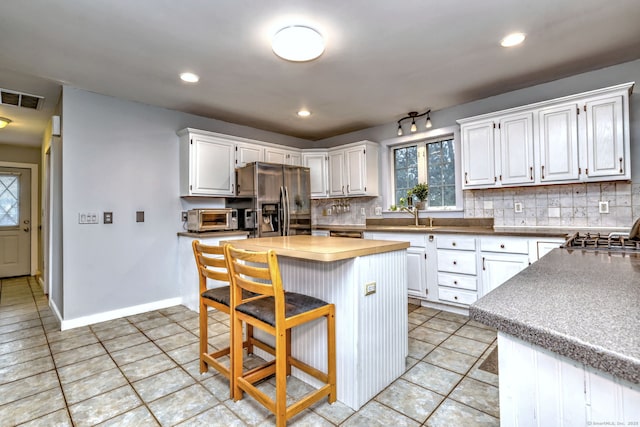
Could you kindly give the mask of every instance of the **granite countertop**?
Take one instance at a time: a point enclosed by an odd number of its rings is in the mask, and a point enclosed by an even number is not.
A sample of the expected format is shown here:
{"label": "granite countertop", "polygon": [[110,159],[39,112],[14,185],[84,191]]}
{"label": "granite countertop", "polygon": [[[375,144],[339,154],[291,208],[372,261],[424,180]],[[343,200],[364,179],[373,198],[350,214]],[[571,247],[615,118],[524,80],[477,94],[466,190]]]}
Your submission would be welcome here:
{"label": "granite countertop", "polygon": [[300,259],[325,262],[329,262],[404,249],[409,247],[409,242],[393,241],[387,241],[332,237],[301,235],[281,237],[267,237],[243,240],[236,240],[228,242],[235,247],[247,250],[262,251],[274,249],[277,255]]}
{"label": "granite countertop", "polygon": [[636,384],[640,384],[640,254],[627,254],[577,250],[555,249],[538,261],[480,299],[470,307],[469,314],[472,319],[495,328],[500,331]]}

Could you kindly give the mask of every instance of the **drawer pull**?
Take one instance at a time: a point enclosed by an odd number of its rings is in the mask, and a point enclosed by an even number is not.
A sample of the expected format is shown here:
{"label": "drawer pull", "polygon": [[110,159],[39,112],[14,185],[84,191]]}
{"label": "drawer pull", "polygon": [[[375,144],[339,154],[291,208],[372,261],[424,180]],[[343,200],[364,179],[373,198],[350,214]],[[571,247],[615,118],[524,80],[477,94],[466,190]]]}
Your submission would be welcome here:
{"label": "drawer pull", "polygon": [[454,280],[453,284],[454,282],[454,285],[458,285],[458,284],[457,280]]}
{"label": "drawer pull", "polygon": [[458,298],[458,296],[454,296],[454,299],[457,300]]}
{"label": "drawer pull", "polygon": [[503,245],[502,243],[500,246],[501,249],[504,249],[505,247],[504,243]]}
{"label": "drawer pull", "polygon": [[452,242],[452,246],[455,247],[456,246],[456,242]]}
{"label": "drawer pull", "polygon": [[485,270],[486,270],[485,261],[485,257],[483,257],[482,260],[482,269]]}
{"label": "drawer pull", "polygon": [[457,265],[457,261],[453,261],[453,265]]}
{"label": "drawer pull", "polygon": [[620,166],[619,173],[623,173],[623,158],[621,157],[619,158]]}
{"label": "drawer pull", "polygon": [[468,184],[468,174],[469,173],[465,172],[465,184]]}
{"label": "drawer pull", "polygon": [[530,167],[530,179],[533,180],[534,180],[533,175],[533,167]]}

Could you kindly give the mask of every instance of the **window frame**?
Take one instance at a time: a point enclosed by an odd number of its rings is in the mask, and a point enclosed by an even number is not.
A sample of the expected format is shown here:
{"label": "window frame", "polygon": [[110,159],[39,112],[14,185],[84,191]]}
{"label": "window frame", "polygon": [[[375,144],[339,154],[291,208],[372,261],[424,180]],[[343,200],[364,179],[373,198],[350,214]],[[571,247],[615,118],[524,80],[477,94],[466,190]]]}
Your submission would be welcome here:
{"label": "window frame", "polygon": [[[461,147],[459,126],[451,126],[405,136],[401,137],[391,138],[381,142],[381,146],[387,149],[381,150],[383,155],[382,164],[382,177],[387,176],[391,178],[382,187],[381,193],[386,212],[390,212],[389,207],[395,203],[395,188],[394,149],[417,145],[418,147],[418,158],[421,159],[421,155],[426,157],[426,146],[430,143],[451,139],[453,140],[455,155],[454,161],[455,175],[455,193],[456,205],[445,207],[427,207],[427,212],[464,212],[462,184],[460,172],[461,168]],[[425,182],[427,177],[427,164],[425,159],[422,165],[420,159],[418,163],[419,182]]]}

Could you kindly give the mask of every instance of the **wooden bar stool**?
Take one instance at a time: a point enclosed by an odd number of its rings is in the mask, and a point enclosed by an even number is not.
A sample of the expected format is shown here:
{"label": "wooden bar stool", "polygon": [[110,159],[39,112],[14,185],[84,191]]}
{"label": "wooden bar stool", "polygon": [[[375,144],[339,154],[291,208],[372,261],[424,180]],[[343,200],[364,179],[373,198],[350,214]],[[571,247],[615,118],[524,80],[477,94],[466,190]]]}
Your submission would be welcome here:
{"label": "wooden bar stool", "polygon": [[[283,291],[281,276],[276,255],[272,249],[267,252],[253,252],[236,249],[227,243],[224,248],[230,277],[232,292],[231,303],[233,328],[232,373],[234,380],[233,398],[237,401],[242,398],[242,392],[247,393],[276,415],[276,426],[285,426],[287,420],[327,395],[330,404],[336,401],[335,306],[317,298],[301,294]],[[291,356],[291,337],[290,332],[293,327],[325,316],[327,323],[327,372],[325,373]],[[267,332],[275,337],[275,360],[243,373],[241,368],[243,364],[240,329],[242,322]],[[309,393],[287,407],[286,384],[292,365],[326,384]],[[274,374],[276,381],[276,399],[272,399],[252,384]],[[253,292],[254,296],[249,296],[244,291]]]}
{"label": "wooden bar stool", "polygon": [[[199,301],[200,366],[200,373],[207,372],[209,366],[214,368],[230,381],[230,396],[233,396],[233,379],[231,375],[233,363],[233,358],[231,354],[232,346],[213,352],[209,352],[208,335],[208,306],[230,315],[231,290],[229,285],[207,289],[207,279],[229,283],[229,276],[224,256],[224,248],[220,246],[204,245],[198,240],[193,240],[192,245],[198,271],[200,296]],[[253,345],[271,354],[275,354],[274,348],[258,340],[253,337],[253,329],[252,325],[247,325],[246,340],[242,340],[242,326],[240,323],[240,351],[246,347],[249,354],[253,353]],[[218,360],[228,355],[230,364],[228,368]],[[233,329],[233,321],[230,325]]]}

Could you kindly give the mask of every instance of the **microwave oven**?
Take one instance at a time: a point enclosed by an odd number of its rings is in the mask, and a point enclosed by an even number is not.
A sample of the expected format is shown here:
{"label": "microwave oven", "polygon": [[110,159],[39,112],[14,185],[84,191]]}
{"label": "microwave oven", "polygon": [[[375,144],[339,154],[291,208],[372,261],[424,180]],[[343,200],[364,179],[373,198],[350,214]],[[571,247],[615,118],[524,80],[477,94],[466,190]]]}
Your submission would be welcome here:
{"label": "microwave oven", "polygon": [[236,209],[226,208],[214,208],[212,209],[192,209],[187,212],[187,230],[194,232],[233,230],[238,230],[238,213]]}

